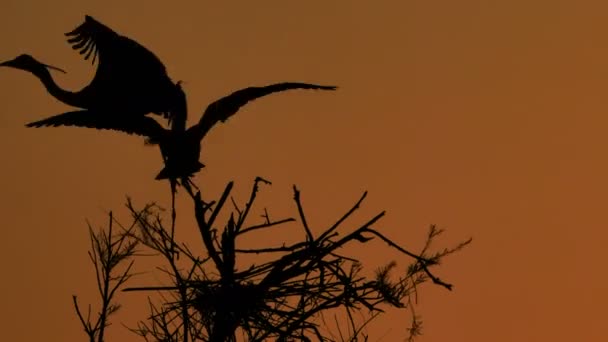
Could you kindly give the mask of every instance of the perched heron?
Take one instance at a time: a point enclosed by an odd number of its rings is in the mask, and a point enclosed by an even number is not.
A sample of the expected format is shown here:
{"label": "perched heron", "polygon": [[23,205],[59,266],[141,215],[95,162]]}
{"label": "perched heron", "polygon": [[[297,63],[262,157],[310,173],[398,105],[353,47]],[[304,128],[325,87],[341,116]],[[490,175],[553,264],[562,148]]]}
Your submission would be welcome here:
{"label": "perched heron", "polygon": [[147,137],[147,143],[159,145],[165,166],[156,177],[156,179],[169,179],[174,190],[177,179],[192,194],[190,188],[193,184],[190,179],[194,174],[201,170],[204,166],[199,160],[202,140],[214,125],[220,122],[225,122],[243,106],[249,102],[273,93],[296,89],[335,90],[336,86],[326,86],[304,83],[286,82],[260,87],[250,87],[239,90],[208,105],[198,123],[185,130],[179,127],[185,127],[186,113],[186,99],[179,83],[177,86],[180,90],[182,107],[178,111],[179,115],[172,129],[166,129],[152,118],[144,116],[133,117],[128,120],[117,120],[115,116],[109,116],[102,113],[89,110],[83,110],[64,113],[39,121],[27,124],[28,127],[61,126],[74,126],[114,130]]}

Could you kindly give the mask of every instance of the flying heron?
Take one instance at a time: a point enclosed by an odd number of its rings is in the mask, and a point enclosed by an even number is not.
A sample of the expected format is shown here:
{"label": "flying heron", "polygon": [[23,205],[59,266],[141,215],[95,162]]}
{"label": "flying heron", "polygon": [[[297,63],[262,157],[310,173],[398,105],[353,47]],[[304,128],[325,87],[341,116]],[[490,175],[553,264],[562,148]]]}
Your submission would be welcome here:
{"label": "flying heron", "polygon": [[30,55],[24,53],[12,60],[0,63],[0,66],[11,67],[27,71],[38,77],[49,93],[58,100],[71,106],[103,113],[114,117],[118,112],[122,116],[141,116],[151,113],[159,114],[171,120],[179,99],[179,86],[173,83],[169,77],[162,62],[152,52],[133,40],[118,34],[92,17],[87,15],[84,22],[72,31],[67,33],[69,43],[87,60],[92,58],[91,62],[99,61],[96,72],[90,84],[75,92],[60,88],[52,78],[50,70],[66,72],[62,69],[40,62]]}

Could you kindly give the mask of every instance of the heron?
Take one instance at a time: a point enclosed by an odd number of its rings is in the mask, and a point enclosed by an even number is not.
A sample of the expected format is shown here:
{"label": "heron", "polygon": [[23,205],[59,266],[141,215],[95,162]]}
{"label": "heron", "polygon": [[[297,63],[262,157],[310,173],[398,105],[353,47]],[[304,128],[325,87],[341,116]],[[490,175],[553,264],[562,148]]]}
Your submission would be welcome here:
{"label": "heron", "polygon": [[[199,161],[202,140],[215,125],[220,122],[224,123],[250,101],[275,93],[294,89],[335,90],[337,86],[327,86],[296,82],[283,82],[260,87],[254,86],[238,90],[209,104],[198,122],[185,130],[186,108],[180,108],[179,122],[175,122],[171,129],[167,129],[162,126],[154,119],[146,116],[132,117],[127,120],[116,120],[114,116],[109,116],[102,113],[89,110],[72,111],[27,124],[26,127],[44,127],[73,126],[112,130],[145,137],[147,144],[159,146],[165,166],[156,176],[157,180],[168,179],[171,183],[173,192],[175,192],[177,181],[193,196],[191,185],[196,187],[190,178],[206,166]],[[181,94],[181,104],[185,106],[186,100],[180,84],[177,84]]]}
{"label": "heron", "polygon": [[90,84],[78,91],[65,90],[58,86],[51,75],[51,71],[67,72],[60,68],[40,62],[29,54],[22,54],[11,60],[0,63],[0,66],[10,67],[30,72],[40,80],[50,94],[58,100],[70,106],[100,112],[110,115],[120,112],[122,116],[141,116],[154,113],[171,120],[179,97],[179,87],[170,79],[163,64],[157,56],[134,40],[119,34],[87,14],[84,22],[73,30],[65,34],[73,49],[77,51],[93,64],[97,61],[97,70]]}

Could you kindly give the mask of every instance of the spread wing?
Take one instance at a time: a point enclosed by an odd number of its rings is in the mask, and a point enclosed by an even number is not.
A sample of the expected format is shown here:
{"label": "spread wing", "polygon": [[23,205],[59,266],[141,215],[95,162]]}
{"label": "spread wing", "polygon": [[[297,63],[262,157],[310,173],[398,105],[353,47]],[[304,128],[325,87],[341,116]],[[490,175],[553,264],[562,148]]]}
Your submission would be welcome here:
{"label": "spread wing", "polygon": [[151,140],[156,140],[160,138],[166,130],[156,121],[150,117],[144,116],[128,117],[90,111],[88,110],[80,110],[68,112],[50,117],[42,120],[26,124],[26,127],[47,127],[70,126],[83,127],[104,130],[113,130],[147,137]]}
{"label": "spread wing", "polygon": [[273,93],[295,89],[333,90],[338,88],[334,86],[325,86],[312,84],[292,82],[284,82],[261,87],[250,87],[239,90],[210,104],[206,109],[201,118],[198,124],[189,129],[194,130],[197,137],[201,140],[216,123],[220,122],[224,122],[237,112],[243,106],[249,102]]}
{"label": "spread wing", "polygon": [[168,91],[166,88],[171,82],[166,72],[165,66],[156,55],[135,41],[119,34],[93,18],[87,15],[84,22],[72,31],[65,34],[73,49],[79,52],[87,60],[91,59],[92,63],[99,61],[95,76],[90,84],[81,91],[85,92],[90,91],[92,96],[99,94],[111,94],[115,97],[121,96],[132,99],[139,98],[145,99],[150,93]]}
{"label": "spread wing", "polygon": [[73,49],[78,51],[87,60],[93,57],[92,64],[98,58],[100,71],[105,71],[111,64],[122,65],[128,64],[136,70],[148,70],[152,72],[166,72],[164,65],[156,55],[135,41],[127,37],[120,35],[100,22],[90,16],[86,15],[83,23],[73,30],[65,34]]}

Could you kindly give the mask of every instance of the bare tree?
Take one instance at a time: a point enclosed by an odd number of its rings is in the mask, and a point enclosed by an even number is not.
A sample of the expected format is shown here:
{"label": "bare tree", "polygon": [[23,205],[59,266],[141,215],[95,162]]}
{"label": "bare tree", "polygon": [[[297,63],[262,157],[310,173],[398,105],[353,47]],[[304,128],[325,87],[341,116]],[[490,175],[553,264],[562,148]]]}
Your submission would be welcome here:
{"label": "bare tree", "polygon": [[[161,256],[165,264],[161,269],[167,275],[168,283],[161,286],[126,287],[125,291],[152,291],[160,294],[160,300],[149,300],[150,316],[131,329],[147,341],[293,341],[351,341],[368,340],[364,328],[389,308],[409,310],[411,314],[410,341],[422,331],[420,317],[415,313],[413,302],[419,285],[427,281],[450,290],[453,286],[435,275],[431,269],[447,256],[470,244],[471,238],[450,248],[433,251],[430,245],[443,231],[431,225],[422,251],[415,253],[399,245],[382,233],[377,225],[385,213],[381,212],[353,229],[347,230],[344,223],[363,203],[366,193],[334,223],[317,235],[309,228],[298,188],[293,187],[296,216],[271,221],[267,208],[263,209],[262,222],[249,223],[260,185],[271,183],[258,177],[255,181],[248,200],[242,206],[229,196],[234,184],[229,182],[219,200],[205,203],[198,192],[191,197],[205,255],[197,255],[187,243],[175,241],[173,231],[175,220],[167,228],[162,219],[163,209],[151,203],[138,210],[129,199],[127,206],[133,218],[133,225],[121,231],[120,238],[129,240],[129,245],[148,249]],[[407,262],[407,267],[398,267],[397,261],[388,261],[370,277],[365,275],[364,260],[343,254],[345,247],[357,244],[367,244],[379,239],[387,248],[397,250]],[[300,222],[302,238],[299,242],[254,249],[239,248],[239,240],[264,230],[276,229],[290,222]],[[251,260],[251,255],[262,256],[260,264],[249,262],[243,268],[238,261]],[[116,284],[122,286],[130,274],[126,273]],[[218,223],[221,212],[228,218],[222,224]],[[134,254],[122,253],[124,261]],[[84,326],[90,326],[78,311]],[[325,318],[329,315],[334,317],[333,323]],[[233,207],[227,210],[229,197]],[[105,240],[111,240],[111,230]],[[97,341],[103,341],[101,332]]]}
{"label": "bare tree", "polygon": [[78,317],[90,342],[103,342],[105,330],[110,324],[109,317],[120,309],[120,305],[113,302],[116,291],[132,277],[133,260],[138,242],[131,238],[131,232],[136,226],[132,225],[129,229],[116,233],[113,225],[114,219],[110,211],[107,231],[102,229],[96,232],[89,224],[91,246],[89,257],[95,269],[96,283],[100,298],[100,306],[99,311],[93,319],[90,304],[85,317],[82,311],[76,295],[73,296],[73,303]]}

